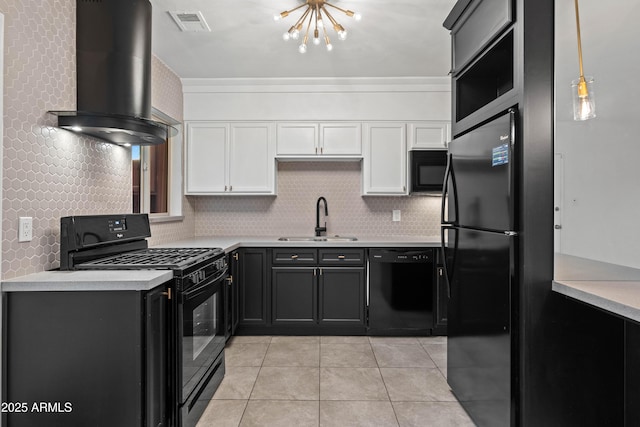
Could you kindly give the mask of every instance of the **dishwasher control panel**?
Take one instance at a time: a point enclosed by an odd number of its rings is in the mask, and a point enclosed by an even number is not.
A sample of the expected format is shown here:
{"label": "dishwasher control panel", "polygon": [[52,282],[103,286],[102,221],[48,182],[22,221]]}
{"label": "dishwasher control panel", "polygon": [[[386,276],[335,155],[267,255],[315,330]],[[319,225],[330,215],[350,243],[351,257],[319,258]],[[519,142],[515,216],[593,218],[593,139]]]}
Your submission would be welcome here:
{"label": "dishwasher control panel", "polygon": [[434,255],[432,249],[427,249],[413,250],[409,249],[405,250],[389,249],[370,249],[369,254],[369,261],[372,262],[397,263],[428,263],[433,262]]}

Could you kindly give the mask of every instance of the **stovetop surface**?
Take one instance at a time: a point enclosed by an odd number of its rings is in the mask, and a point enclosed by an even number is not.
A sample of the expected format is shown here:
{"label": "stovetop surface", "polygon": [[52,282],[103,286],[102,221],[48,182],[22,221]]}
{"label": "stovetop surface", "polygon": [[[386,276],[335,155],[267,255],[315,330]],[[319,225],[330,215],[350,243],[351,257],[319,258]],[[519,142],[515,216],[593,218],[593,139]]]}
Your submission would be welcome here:
{"label": "stovetop surface", "polygon": [[215,259],[223,255],[224,251],[220,248],[148,248],[118,254],[86,262],[76,265],[77,268],[84,269],[183,269],[208,258]]}

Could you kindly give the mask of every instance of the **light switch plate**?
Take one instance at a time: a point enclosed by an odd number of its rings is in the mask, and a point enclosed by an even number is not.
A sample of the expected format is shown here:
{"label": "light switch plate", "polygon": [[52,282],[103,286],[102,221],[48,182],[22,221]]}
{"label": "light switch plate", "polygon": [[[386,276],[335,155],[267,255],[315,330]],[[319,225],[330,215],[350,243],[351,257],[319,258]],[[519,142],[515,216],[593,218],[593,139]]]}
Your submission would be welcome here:
{"label": "light switch plate", "polygon": [[19,221],[18,240],[20,242],[27,242],[32,240],[33,234],[32,217],[19,217]]}
{"label": "light switch plate", "polygon": [[401,221],[401,210],[392,210],[392,221],[397,222]]}

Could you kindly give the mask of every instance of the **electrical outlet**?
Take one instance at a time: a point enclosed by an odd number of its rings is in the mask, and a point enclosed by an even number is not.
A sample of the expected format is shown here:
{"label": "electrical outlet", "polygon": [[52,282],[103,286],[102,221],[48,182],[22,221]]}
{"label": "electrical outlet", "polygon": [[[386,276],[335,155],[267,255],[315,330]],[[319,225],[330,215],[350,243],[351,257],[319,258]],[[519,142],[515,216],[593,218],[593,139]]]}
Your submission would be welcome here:
{"label": "electrical outlet", "polygon": [[401,221],[401,211],[399,210],[392,210],[392,221],[397,222]]}
{"label": "electrical outlet", "polygon": [[27,242],[32,240],[33,236],[33,232],[32,217],[19,217],[19,221],[18,240],[20,242]]}

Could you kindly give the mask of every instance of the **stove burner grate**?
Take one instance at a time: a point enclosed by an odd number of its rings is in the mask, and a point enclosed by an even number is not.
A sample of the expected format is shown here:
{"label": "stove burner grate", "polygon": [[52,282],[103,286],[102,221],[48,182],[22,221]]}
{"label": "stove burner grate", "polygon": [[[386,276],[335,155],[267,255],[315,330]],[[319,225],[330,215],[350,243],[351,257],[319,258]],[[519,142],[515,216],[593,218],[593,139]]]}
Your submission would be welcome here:
{"label": "stove burner grate", "polygon": [[77,267],[86,268],[96,267],[105,268],[175,268],[184,267],[209,257],[217,255],[223,252],[219,249],[205,248],[149,248],[146,249],[127,252],[104,258],[82,263]]}

